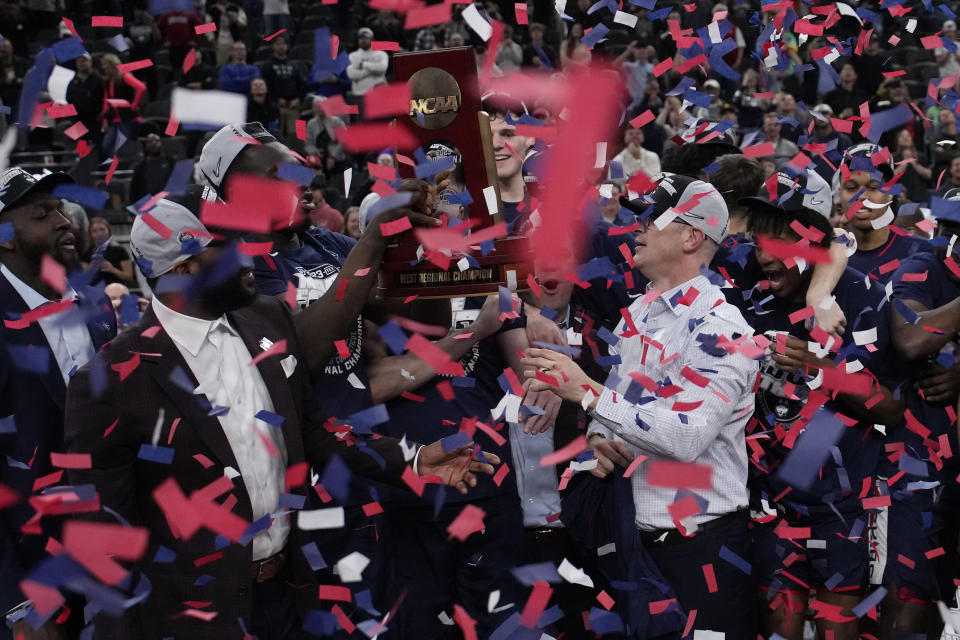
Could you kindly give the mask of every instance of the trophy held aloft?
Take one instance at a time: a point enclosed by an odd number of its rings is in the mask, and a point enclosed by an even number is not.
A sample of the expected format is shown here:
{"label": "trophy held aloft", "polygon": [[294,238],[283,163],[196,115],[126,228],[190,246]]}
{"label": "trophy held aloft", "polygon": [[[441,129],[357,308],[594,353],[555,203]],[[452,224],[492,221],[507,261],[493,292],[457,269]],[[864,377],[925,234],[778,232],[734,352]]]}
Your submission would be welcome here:
{"label": "trophy held aloft", "polygon": [[[397,124],[410,132],[419,142],[429,160],[453,155],[455,163],[449,186],[437,195],[437,209],[455,223],[470,219],[473,235],[503,221],[502,209],[489,118],[481,109],[475,53],[470,46],[440,50],[396,54],[393,59],[395,81],[409,83],[411,103],[408,116],[399,118]],[[493,241],[493,248],[484,253],[476,243],[452,252],[447,269],[417,255],[420,244],[412,231],[407,231],[387,248],[379,274],[379,294],[385,297],[448,297],[482,295],[496,292],[499,286],[524,287],[533,261],[528,239],[522,237],[504,237]],[[414,169],[406,164],[398,164],[400,177],[414,177]],[[491,216],[492,204],[495,196],[496,212]]]}

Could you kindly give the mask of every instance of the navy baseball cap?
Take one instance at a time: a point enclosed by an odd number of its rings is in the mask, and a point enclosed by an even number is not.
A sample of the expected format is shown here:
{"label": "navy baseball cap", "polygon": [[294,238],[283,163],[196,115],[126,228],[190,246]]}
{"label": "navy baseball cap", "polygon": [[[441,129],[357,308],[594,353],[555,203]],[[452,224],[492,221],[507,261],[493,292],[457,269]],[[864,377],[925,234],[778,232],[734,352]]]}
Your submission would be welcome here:
{"label": "navy baseball cap", "polygon": [[38,178],[20,167],[12,167],[0,174],[0,214],[7,210],[15,208],[29,195],[33,193],[52,193],[56,186],[63,184],[74,184],[74,179],[70,176],[61,172],[52,173]]}

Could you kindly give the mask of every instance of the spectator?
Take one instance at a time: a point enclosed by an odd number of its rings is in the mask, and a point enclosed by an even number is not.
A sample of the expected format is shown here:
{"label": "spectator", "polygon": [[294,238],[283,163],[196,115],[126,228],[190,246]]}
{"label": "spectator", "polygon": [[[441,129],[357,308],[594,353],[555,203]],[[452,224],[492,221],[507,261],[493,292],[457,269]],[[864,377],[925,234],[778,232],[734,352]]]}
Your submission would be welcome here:
{"label": "spectator", "polygon": [[628,110],[636,109],[644,102],[645,90],[648,78],[652,77],[651,72],[654,65],[652,58],[655,54],[655,49],[650,45],[642,46],[635,40],[630,43],[621,55],[616,58],[615,64],[620,63],[631,100]]}
{"label": "spectator", "polygon": [[960,74],[960,62],[957,58],[956,53],[941,47],[938,47],[933,50],[934,59],[938,66],[939,77],[943,78]]}
{"label": "spectator", "polygon": [[724,104],[720,98],[721,86],[717,79],[709,78],[704,82],[702,90],[706,95],[710,96],[710,102],[707,107],[696,106],[694,110],[694,115],[700,119],[715,122],[720,120],[720,111]]}
{"label": "spectator", "polygon": [[906,128],[898,130],[894,141],[893,158],[896,164],[902,168],[902,176],[898,182],[905,187],[900,199],[920,203],[925,203],[929,196],[928,190],[932,174],[928,158],[916,149],[914,138]]}
{"label": "spectator", "polygon": [[623,221],[620,219],[622,210],[619,199],[623,191],[619,184],[613,182],[609,182],[610,196],[605,198],[601,196],[602,203],[601,212],[601,220],[608,225],[623,224]]}
{"label": "spectator", "polygon": [[359,225],[359,214],[360,210],[359,206],[349,206],[344,215],[344,234],[354,239],[359,239],[360,235],[361,235]]}
{"label": "spectator", "polygon": [[143,156],[134,168],[130,186],[130,200],[136,202],[146,195],[153,195],[163,191],[173,170],[174,162],[163,153],[163,148],[160,136],[155,133],[150,133],[143,139]]}
{"label": "spectator", "polygon": [[942,196],[953,188],[960,188],[960,150],[956,150],[952,156],[947,171],[940,183],[937,193]]}
{"label": "spectator", "polygon": [[170,64],[176,74],[182,68],[184,59],[191,48],[195,47],[199,39],[194,29],[203,23],[196,12],[177,8],[161,14],[157,23],[163,42],[163,46],[168,49],[170,57]]}
{"label": "spectator", "polygon": [[[131,60],[138,60],[151,59],[160,47],[163,39],[156,22],[149,12],[142,10],[135,10],[132,22],[124,25],[127,33],[128,54]],[[146,84],[150,97],[156,100],[159,90],[157,69],[155,64],[133,72],[135,76]]]}
{"label": "spectator", "polygon": [[217,25],[216,38],[217,62],[221,65],[235,57],[233,47],[237,43],[243,43],[247,38],[247,27],[248,21],[246,13],[241,7],[234,3],[223,0],[217,0],[212,4],[208,5],[208,11],[212,22]]}
{"label": "spectator", "polygon": [[357,49],[349,54],[350,65],[347,69],[347,74],[352,82],[350,96],[352,104],[360,104],[363,95],[373,87],[382,84],[386,84],[386,76],[389,60],[386,52],[370,50],[373,34],[371,29],[365,27],[358,30],[357,35]]}
{"label": "spectator", "polygon": [[[712,9],[712,21],[718,21],[718,14],[725,14],[723,19],[729,21],[729,27],[725,33],[721,34],[723,41],[732,40],[737,46],[722,56],[723,61],[733,70],[739,71],[743,58],[746,42],[741,31],[733,22],[727,5],[722,3],[716,3]],[[728,82],[736,86],[736,83],[720,75],[720,82]]]}
{"label": "spectator", "polygon": [[772,106],[764,115],[761,133],[762,141],[771,143],[774,148],[773,161],[778,170],[784,166],[799,153],[799,149],[796,144],[780,135],[781,128],[780,117],[776,112]]}
{"label": "spectator", "polygon": [[0,101],[4,105],[11,107],[13,118],[17,118],[17,112],[22,85],[30,64],[27,60],[15,55],[12,41],[7,38],[0,36]]}
{"label": "spectator", "polygon": [[402,25],[395,12],[387,10],[379,10],[367,20],[367,25],[373,32],[372,38],[379,41],[393,42],[397,42],[404,46],[404,37]]}
{"label": "spectator", "polygon": [[592,58],[592,54],[581,41],[584,35],[584,29],[582,24],[575,22],[570,27],[566,37],[560,47],[560,55],[561,69],[568,70],[575,66],[588,66]]}
{"label": "spectator", "polygon": [[941,108],[937,113],[933,139],[931,146],[931,153],[933,161],[933,172],[934,180],[938,180],[942,173],[949,168],[950,161],[955,152],[960,151],[960,131],[957,126],[957,116],[951,109]]}
{"label": "spectator", "polygon": [[[104,288],[104,292],[109,298],[114,311],[117,324],[118,331],[122,331],[127,326],[136,323],[139,319],[141,311],[150,302],[141,298],[133,298],[128,287],[120,283],[109,283]],[[132,309],[134,313],[132,318],[125,318],[128,309]]]}
{"label": "spectator", "polygon": [[760,85],[761,75],[754,69],[748,68],[743,73],[739,87],[731,100],[738,110],[738,121],[743,130],[747,131],[761,127],[763,122],[763,114],[769,103],[767,99],[757,98],[755,94],[760,93]]}
{"label": "spectator", "polygon": [[297,62],[288,59],[289,45],[286,32],[271,39],[271,47],[274,55],[261,66],[261,76],[265,81],[268,88],[271,100],[275,101],[280,111],[280,131],[282,135],[291,137],[295,135],[296,121],[299,117],[301,97],[306,93],[306,87],[301,68]]}
{"label": "spectator", "polygon": [[247,63],[247,56],[246,45],[241,40],[232,44],[229,62],[221,67],[219,77],[221,90],[243,94],[247,94],[252,80],[260,75],[259,67]]}
{"label": "spectator", "polygon": [[523,51],[520,45],[513,40],[514,35],[513,28],[510,24],[505,24],[503,30],[502,39],[496,54],[495,62],[503,74],[507,75],[518,71],[523,61]]}
{"label": "spectator", "polygon": [[[105,54],[101,59],[101,67],[104,79],[103,101],[100,116],[104,133],[101,148],[101,156],[108,157],[115,154],[125,141],[137,140],[141,121],[140,108],[146,97],[146,86],[130,73],[119,72],[120,59],[114,54]],[[129,106],[113,106],[109,100],[125,100]]]}
{"label": "spectator", "polygon": [[182,74],[178,82],[179,86],[192,90],[211,90],[215,88],[217,84],[217,76],[216,71],[211,65],[207,64],[201,50],[197,50],[195,62],[186,72]]}
{"label": "spectator", "polygon": [[839,74],[841,82],[838,86],[824,96],[823,102],[831,106],[834,112],[844,119],[859,112],[859,106],[870,98],[867,94],[856,86],[858,76],[852,62],[843,62]]}
{"label": "spectator", "polygon": [[813,129],[809,137],[809,142],[818,145],[826,145],[825,149],[811,154],[813,159],[814,167],[818,174],[826,180],[830,181],[838,167],[843,153],[852,143],[849,136],[841,132],[836,131],[831,120],[834,115],[832,108],[824,103],[814,106]]}
{"label": "spectator", "polygon": [[266,33],[261,35],[269,36],[276,33],[282,29],[291,29],[291,15],[288,0],[264,0],[263,5],[263,12],[264,26]]}
{"label": "spectator", "polygon": [[312,200],[314,207],[309,216],[311,222],[314,226],[324,228],[336,233],[342,233],[344,220],[343,215],[326,201],[322,188],[316,186],[311,188]]}
{"label": "spectator", "polygon": [[315,96],[312,105],[314,116],[307,122],[305,148],[307,154],[316,155],[322,152],[325,157],[331,158],[337,162],[342,162],[346,160],[346,152],[337,140],[337,130],[346,126],[342,119],[337,116],[327,116],[322,105],[326,99],[322,96]]}
{"label": "spectator", "polygon": [[91,284],[102,284],[119,283],[133,286],[136,282],[133,272],[132,260],[128,253],[114,240],[110,223],[104,217],[95,217],[90,220],[89,232],[91,243],[91,251],[84,258],[85,266],[96,266],[99,261],[99,272],[97,277],[92,280]]}
{"label": "spectator", "polygon": [[661,172],[660,158],[654,153],[646,149],[642,146],[644,142],[644,134],[642,129],[632,127],[625,130],[623,135],[624,149],[613,158],[613,162],[619,163],[622,169],[623,176],[613,176],[613,167],[611,167],[611,177],[620,177],[628,179],[634,175],[638,170],[642,170],[650,179],[657,179]]}
{"label": "spectator", "polygon": [[765,177],[759,162],[740,153],[730,153],[719,157],[715,160],[716,170],[707,176],[709,182],[717,188],[728,208],[729,222],[728,236],[738,236],[746,233],[748,224],[748,208],[741,203],[741,199],[754,196],[762,185]]}
{"label": "spectator", "polygon": [[67,101],[75,106],[77,113],[77,120],[83,124],[88,130],[87,138],[92,144],[99,143],[101,136],[101,124],[99,116],[103,107],[103,98],[104,90],[102,78],[93,70],[92,59],[89,53],[85,53],[75,60],[76,74],[67,87]]}
{"label": "spectator", "polygon": [[867,45],[861,55],[854,58],[853,63],[857,76],[856,87],[868,95],[874,91],[883,81],[884,62],[886,54],[880,50],[880,38],[876,32],[871,34]]}
{"label": "spectator", "polygon": [[268,88],[264,78],[256,78],[250,82],[249,100],[247,104],[247,122],[260,122],[269,132],[277,132],[279,128],[280,116],[280,111],[277,105],[268,94]]}
{"label": "spectator", "polygon": [[523,48],[523,66],[530,67],[542,70],[556,70],[558,66],[557,50],[544,41],[544,35],[546,28],[543,24],[534,22],[529,24],[528,29],[528,33],[530,37],[530,43]]}
{"label": "spectator", "polygon": [[[667,96],[662,109],[656,119],[657,124],[665,128],[668,138],[673,136],[680,135],[687,129],[685,122],[688,116],[681,111],[682,102],[675,96]],[[666,144],[663,152],[667,150]]]}
{"label": "spectator", "polygon": [[413,50],[417,51],[426,50],[428,51],[439,48],[442,40],[438,42],[438,32],[443,38],[443,32],[439,25],[432,25],[421,28],[417,32],[414,39]]}
{"label": "spectator", "polygon": [[777,105],[777,111],[781,125],[781,135],[795,144],[799,142],[800,136],[806,132],[809,121],[809,115],[800,111],[794,96],[787,92],[782,92],[775,97],[775,102]]}

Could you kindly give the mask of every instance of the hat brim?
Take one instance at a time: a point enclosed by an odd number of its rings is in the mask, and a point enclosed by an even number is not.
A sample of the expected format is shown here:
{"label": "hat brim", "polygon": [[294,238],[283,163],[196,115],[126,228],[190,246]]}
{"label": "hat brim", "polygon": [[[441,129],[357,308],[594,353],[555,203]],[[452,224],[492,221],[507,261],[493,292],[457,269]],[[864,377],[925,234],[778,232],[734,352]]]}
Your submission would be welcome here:
{"label": "hat brim", "polygon": [[21,194],[12,202],[6,204],[1,211],[6,212],[16,208],[21,205],[23,200],[28,196],[35,193],[52,193],[57,186],[63,184],[75,184],[74,178],[66,173],[56,172],[45,176],[40,179]]}
{"label": "hat brim", "polygon": [[766,198],[759,196],[748,196],[739,199],[737,203],[741,206],[756,208],[761,208],[773,212],[778,212],[783,213],[800,211],[806,207],[801,206],[799,207],[793,206],[789,207],[785,207],[776,202],[771,201]]}
{"label": "hat brim", "polygon": [[[638,205],[626,195],[618,196],[620,205],[638,216],[643,215],[650,208],[651,204],[643,203],[642,208]],[[638,203],[639,199],[637,199]]]}

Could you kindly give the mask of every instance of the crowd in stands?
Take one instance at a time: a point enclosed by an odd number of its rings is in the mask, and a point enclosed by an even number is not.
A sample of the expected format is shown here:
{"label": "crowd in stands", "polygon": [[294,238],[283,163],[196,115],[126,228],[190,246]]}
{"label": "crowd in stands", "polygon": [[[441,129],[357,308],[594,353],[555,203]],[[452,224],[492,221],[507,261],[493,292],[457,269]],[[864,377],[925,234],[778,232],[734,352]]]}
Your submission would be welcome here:
{"label": "crowd in stands", "polygon": [[[956,412],[960,390],[960,129],[960,53],[954,2],[656,1],[462,2],[271,0],[0,0],[0,493],[0,638],[50,638],[543,638],[910,639],[960,635],[960,495]],[[482,83],[528,77],[544,96],[522,99],[481,88],[490,121],[500,214],[509,235],[532,237],[551,227],[548,190],[557,186],[555,147],[588,117],[574,85],[615,72],[617,122],[603,122],[610,139],[591,141],[583,175],[562,175],[585,193],[563,224],[571,242],[536,255],[524,291],[461,299],[374,299],[377,271],[401,217],[425,233],[466,211],[446,171],[400,181],[393,145],[358,152],[346,132],[364,124],[370,91],[393,82],[394,54],[472,47]],[[200,127],[172,118],[172,94],[184,90],[245,95],[245,122]],[[268,209],[272,224],[256,231],[208,221],[240,191]],[[422,258],[465,270],[472,261],[444,247]],[[418,169],[454,151],[441,144],[418,157]],[[297,216],[276,214],[297,193]]]}

